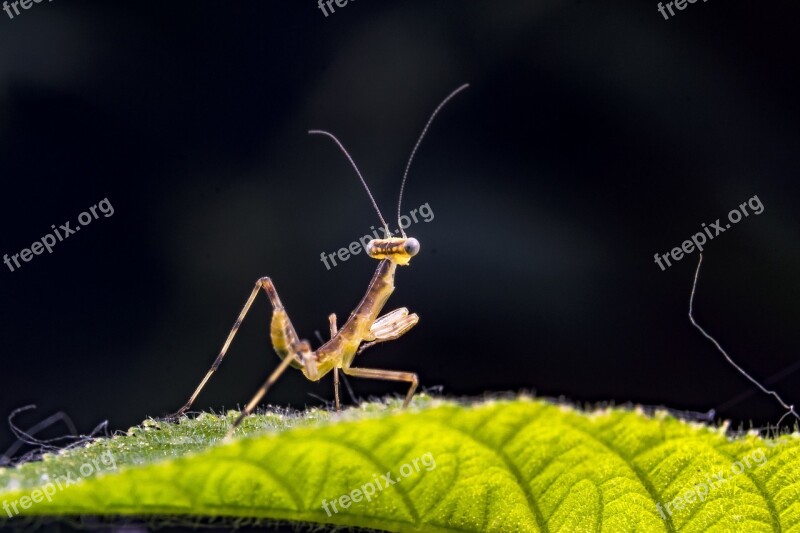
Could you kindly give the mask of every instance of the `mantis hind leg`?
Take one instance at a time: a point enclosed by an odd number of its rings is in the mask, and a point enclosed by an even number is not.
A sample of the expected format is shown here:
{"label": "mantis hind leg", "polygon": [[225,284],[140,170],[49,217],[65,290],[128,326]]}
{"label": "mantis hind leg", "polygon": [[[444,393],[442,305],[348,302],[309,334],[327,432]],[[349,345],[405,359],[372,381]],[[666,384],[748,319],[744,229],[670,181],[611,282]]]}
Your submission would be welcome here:
{"label": "mantis hind leg", "polygon": [[[168,420],[177,418],[190,409],[196,399],[211,377],[217,370],[227,353],[230,346],[244,319],[251,307],[259,291],[263,289],[270,301],[273,308],[273,314],[285,318],[285,336],[293,343],[298,342],[297,335],[287,317],[282,303],[272,282],[269,277],[261,277],[256,283],[231,329],[218,355],[210,368],[185,405],[175,413],[167,416]],[[299,366],[296,360],[295,364]]]}
{"label": "mantis hind leg", "polygon": [[252,413],[271,387],[283,373],[290,364],[298,358],[307,364],[315,364],[313,353],[307,341],[301,341],[293,347],[294,355],[284,358],[280,365],[276,368],[242,411],[225,437],[230,438],[244,419]]}
{"label": "mantis hind leg", "polygon": [[346,375],[370,379],[394,381],[401,381],[411,383],[403,404],[403,408],[407,407],[418,385],[418,378],[417,374],[411,372],[395,371],[378,369],[358,368],[351,367],[342,369]]}
{"label": "mantis hind leg", "polygon": [[[338,366],[333,368],[334,376],[335,407],[337,412],[340,411],[339,383],[339,370]],[[330,336],[332,340],[336,335],[338,331],[337,318],[335,313],[331,313],[329,316]]]}

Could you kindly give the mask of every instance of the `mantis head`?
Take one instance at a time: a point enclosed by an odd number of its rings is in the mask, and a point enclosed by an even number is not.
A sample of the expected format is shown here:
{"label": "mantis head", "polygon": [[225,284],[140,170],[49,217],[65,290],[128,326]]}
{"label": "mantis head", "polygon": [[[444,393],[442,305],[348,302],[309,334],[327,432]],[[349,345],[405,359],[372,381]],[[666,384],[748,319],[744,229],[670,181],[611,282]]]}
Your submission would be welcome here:
{"label": "mantis head", "polygon": [[368,255],[377,260],[388,259],[400,265],[408,265],[411,258],[418,254],[420,247],[418,239],[405,237],[401,238],[375,239],[369,241],[366,250]]}

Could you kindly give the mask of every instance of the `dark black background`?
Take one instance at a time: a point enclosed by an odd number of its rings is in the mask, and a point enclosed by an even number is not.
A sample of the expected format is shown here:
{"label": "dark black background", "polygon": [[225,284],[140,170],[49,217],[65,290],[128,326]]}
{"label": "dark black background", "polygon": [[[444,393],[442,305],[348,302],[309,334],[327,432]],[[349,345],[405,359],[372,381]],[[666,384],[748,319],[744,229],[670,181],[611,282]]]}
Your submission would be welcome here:
{"label": "dark black background", "polygon": [[[714,0],[695,3],[665,22],[653,2],[523,1],[355,1],[326,18],[312,1],[38,3],[11,21],[0,11],[0,254],[14,254],[106,197],[116,210],[12,273],[0,263],[0,416],[33,402],[39,408],[16,419],[23,428],[62,410],[86,433],[105,418],[114,430],[178,409],[207,370],[257,277],[271,275],[298,331],[317,345],[313,331],[325,332],[330,311],[344,319],[364,292],[376,263],[361,254],[328,272],[318,256],[345,246],[378,221],[350,166],[329,140],[305,134],[310,127],[336,132],[358,163],[388,219],[392,215],[405,161],[429,113],[444,96],[464,81],[473,84],[437,118],[411,169],[404,212],[428,201],[436,217],[409,230],[423,245],[409,268],[400,268],[387,310],[404,305],[421,315],[421,323],[401,340],[366,352],[360,366],[417,371],[424,387],[442,385],[445,395],[470,395],[524,389],[581,403],[630,402],[699,411],[715,408],[736,426],[776,422],[784,411],[761,393],[724,405],[752,387],[692,328],[686,316],[696,253],[663,272],[652,261],[755,194],[766,207],[708,245],[697,303],[698,318],[751,374],[765,380],[798,362],[800,269],[797,180],[800,170],[797,6],[787,0],[762,3]],[[278,360],[268,343],[268,304],[260,296],[221,370],[198,401],[197,408],[231,408],[248,400]],[[315,385],[293,371],[269,394],[268,403],[301,407],[333,397],[330,375]],[[401,385],[350,380],[359,396],[401,393]],[[774,385],[787,399],[800,403],[800,372],[789,373]],[[14,442],[3,424],[0,445]]]}

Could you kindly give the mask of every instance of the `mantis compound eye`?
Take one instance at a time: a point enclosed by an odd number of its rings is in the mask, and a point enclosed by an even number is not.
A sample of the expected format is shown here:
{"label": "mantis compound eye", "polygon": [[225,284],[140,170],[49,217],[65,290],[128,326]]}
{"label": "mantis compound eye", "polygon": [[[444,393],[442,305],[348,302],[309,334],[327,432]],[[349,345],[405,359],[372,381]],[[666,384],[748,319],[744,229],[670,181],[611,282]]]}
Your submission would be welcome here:
{"label": "mantis compound eye", "polygon": [[420,248],[420,244],[418,240],[414,238],[408,238],[404,244],[404,249],[407,254],[412,257],[418,254]]}

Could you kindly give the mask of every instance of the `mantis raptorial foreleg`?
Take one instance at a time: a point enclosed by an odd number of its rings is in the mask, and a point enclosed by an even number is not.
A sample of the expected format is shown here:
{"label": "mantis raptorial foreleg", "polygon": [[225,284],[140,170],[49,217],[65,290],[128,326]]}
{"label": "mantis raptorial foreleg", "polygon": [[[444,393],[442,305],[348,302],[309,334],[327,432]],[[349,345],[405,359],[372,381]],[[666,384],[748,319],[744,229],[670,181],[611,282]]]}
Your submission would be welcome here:
{"label": "mantis raptorial foreleg", "polygon": [[398,339],[416,325],[419,320],[419,316],[415,313],[409,314],[407,308],[399,308],[384,315],[375,320],[370,330],[370,335],[366,340],[370,341],[361,345],[357,353],[359,354],[368,348],[379,343]]}
{"label": "mantis raptorial foreleg", "polygon": [[370,329],[370,333],[376,340],[381,342],[397,339],[417,324],[419,320],[419,316],[415,313],[409,314],[408,309],[404,307],[390,312],[376,319]]}

